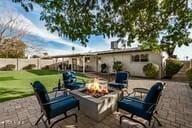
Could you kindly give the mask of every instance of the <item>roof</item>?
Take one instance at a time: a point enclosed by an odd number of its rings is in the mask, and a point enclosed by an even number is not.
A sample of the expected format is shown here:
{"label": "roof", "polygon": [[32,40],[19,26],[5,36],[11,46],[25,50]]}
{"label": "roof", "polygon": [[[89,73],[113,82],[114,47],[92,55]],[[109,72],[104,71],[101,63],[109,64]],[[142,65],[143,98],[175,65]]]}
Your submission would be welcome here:
{"label": "roof", "polygon": [[148,49],[143,50],[138,48],[127,48],[125,49],[117,49],[102,51],[91,52],[83,53],[71,54],[61,55],[51,56],[51,58],[59,58],[68,57],[72,57],[87,56],[93,56],[107,54],[122,53],[126,53],[137,52],[152,51]]}

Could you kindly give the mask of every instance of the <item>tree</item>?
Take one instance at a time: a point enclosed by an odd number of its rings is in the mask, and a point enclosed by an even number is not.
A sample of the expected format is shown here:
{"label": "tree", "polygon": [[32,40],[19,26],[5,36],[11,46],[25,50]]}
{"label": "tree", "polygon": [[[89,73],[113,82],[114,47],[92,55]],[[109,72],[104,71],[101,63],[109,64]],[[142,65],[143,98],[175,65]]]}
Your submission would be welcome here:
{"label": "tree", "polygon": [[5,39],[20,39],[26,35],[29,31],[28,32],[29,28],[28,30],[28,24],[24,23],[23,18],[22,20],[19,16],[15,15],[15,16],[10,13],[2,13],[4,14],[0,15],[0,43]]}
{"label": "tree", "polygon": [[148,48],[158,50],[164,50],[168,51],[169,55],[172,55],[174,50],[176,46],[189,45],[192,40],[189,35],[190,34],[189,30],[191,29],[192,25],[192,11],[190,5],[187,0],[68,0],[64,1],[54,0],[48,2],[43,0],[28,0],[28,3],[24,0],[12,0],[15,2],[20,2],[27,12],[33,9],[33,3],[34,2],[41,6],[44,9],[41,13],[41,20],[44,20],[46,24],[44,25],[52,32],[57,32],[59,36],[66,37],[74,41],[79,41],[85,45],[89,40],[90,36],[95,35],[102,35],[105,37],[117,37],[120,39],[124,39],[125,36],[127,41],[128,45],[137,40],[143,48]]}
{"label": "tree", "polygon": [[21,58],[25,57],[25,50],[26,46],[21,40],[14,38],[12,39],[3,39],[5,40],[1,43],[0,44],[0,58]]}
{"label": "tree", "polygon": [[30,56],[34,58],[38,58],[42,55],[48,55],[48,53],[46,53],[44,49],[39,45],[31,44],[30,45],[28,42],[27,47],[25,51],[28,57],[29,56]]}
{"label": "tree", "polygon": [[11,13],[2,13],[0,16],[0,57],[3,58],[21,58],[25,57],[25,51],[26,47],[25,43],[21,40],[29,31],[28,30],[28,24],[24,23],[23,19],[20,17],[16,15],[12,15]]}

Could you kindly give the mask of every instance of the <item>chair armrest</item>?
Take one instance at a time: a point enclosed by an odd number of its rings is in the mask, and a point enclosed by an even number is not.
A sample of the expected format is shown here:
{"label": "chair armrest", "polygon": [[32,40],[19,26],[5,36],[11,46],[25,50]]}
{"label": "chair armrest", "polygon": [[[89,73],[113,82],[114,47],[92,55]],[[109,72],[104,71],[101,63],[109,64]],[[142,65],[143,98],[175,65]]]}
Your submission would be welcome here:
{"label": "chair armrest", "polygon": [[126,92],[127,96],[129,96],[128,89],[122,89],[123,96],[126,96],[124,95]]}
{"label": "chair armrest", "polygon": [[134,102],[138,102],[148,105],[153,105],[153,103],[148,103],[141,100],[138,100],[132,97],[123,97],[129,100],[136,101]]}
{"label": "chair armrest", "polygon": [[43,106],[45,106],[57,103],[64,101],[73,97],[67,97],[69,98],[64,98],[58,99],[54,101],[51,101],[47,103],[44,103]]}

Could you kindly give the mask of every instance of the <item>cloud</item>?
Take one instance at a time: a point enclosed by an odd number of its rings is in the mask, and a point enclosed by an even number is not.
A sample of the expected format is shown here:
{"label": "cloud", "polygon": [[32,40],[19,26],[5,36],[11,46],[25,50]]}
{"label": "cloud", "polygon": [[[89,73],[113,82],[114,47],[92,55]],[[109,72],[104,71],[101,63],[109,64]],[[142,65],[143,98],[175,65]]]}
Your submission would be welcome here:
{"label": "cloud", "polygon": [[[42,25],[42,21],[34,21],[33,15],[31,16],[33,17],[30,17],[30,12],[23,12],[19,10],[21,9],[17,9],[18,7],[18,5],[14,5],[10,0],[10,2],[6,1],[0,1],[0,10],[2,10],[5,12],[3,13],[1,13],[0,16],[4,18],[2,19],[6,19],[7,15],[7,14],[10,15],[17,17],[18,17],[18,22],[22,22],[21,21],[25,24],[27,24],[29,30],[28,31],[30,32],[29,35],[40,36],[38,37],[43,38],[44,41],[50,41],[59,43],[65,45],[66,47],[70,47],[74,46],[75,47],[77,51],[88,51],[93,50],[89,47],[85,47],[80,44],[74,42],[68,41],[58,36],[57,34],[51,33],[45,29],[46,28]],[[37,16],[37,12],[41,13],[40,12],[40,9],[33,10],[33,14],[34,14],[34,10],[35,11],[35,16]],[[14,29],[19,29],[18,26],[13,26],[16,28]],[[5,5],[6,6],[1,6],[1,4]],[[4,13],[6,12],[8,12],[8,13]],[[35,18],[36,20],[38,19],[36,18]],[[38,22],[37,24],[35,23]],[[27,17],[26,15],[27,13]],[[38,15],[40,16],[40,14]]]}

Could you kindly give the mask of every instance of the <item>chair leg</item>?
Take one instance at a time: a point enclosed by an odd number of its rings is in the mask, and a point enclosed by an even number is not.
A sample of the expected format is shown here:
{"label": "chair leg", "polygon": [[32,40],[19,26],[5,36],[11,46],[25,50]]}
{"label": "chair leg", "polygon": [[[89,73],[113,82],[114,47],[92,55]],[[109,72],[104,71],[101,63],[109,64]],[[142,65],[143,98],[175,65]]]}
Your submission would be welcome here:
{"label": "chair leg", "polygon": [[159,126],[163,126],[162,125],[158,119],[158,118],[153,115],[154,119],[157,121]]}
{"label": "chair leg", "polygon": [[80,110],[80,104],[78,104],[78,110]]}
{"label": "chair leg", "polygon": [[44,121],[43,117],[42,120],[46,128],[49,128],[46,122],[47,122],[48,119],[47,119]]}
{"label": "chair leg", "polygon": [[[126,118],[140,124],[145,128],[147,128],[147,126],[141,122],[140,122],[137,120],[127,116],[123,115],[121,116],[120,117],[120,125],[122,123],[122,119],[125,118]],[[131,114],[131,116],[132,116],[132,115]]]}
{"label": "chair leg", "polygon": [[77,114],[74,114],[75,118],[75,121],[78,122],[78,119]]}
{"label": "chair leg", "polygon": [[57,90],[55,93],[55,98],[57,95]]}
{"label": "chair leg", "polygon": [[44,115],[43,112],[36,122],[35,125],[37,125]]}
{"label": "chair leg", "polygon": [[131,118],[133,118],[133,116],[135,115],[131,114]]}
{"label": "chair leg", "polygon": [[62,118],[57,120],[51,124],[50,128],[51,128],[57,123],[62,120],[72,116],[75,116],[76,123],[78,119],[77,118],[77,114],[70,114],[72,115],[68,115]]}

